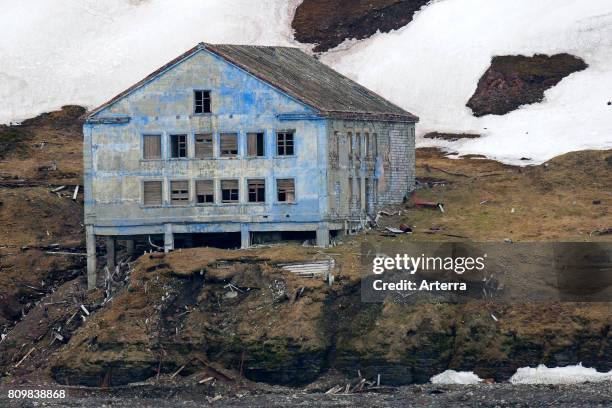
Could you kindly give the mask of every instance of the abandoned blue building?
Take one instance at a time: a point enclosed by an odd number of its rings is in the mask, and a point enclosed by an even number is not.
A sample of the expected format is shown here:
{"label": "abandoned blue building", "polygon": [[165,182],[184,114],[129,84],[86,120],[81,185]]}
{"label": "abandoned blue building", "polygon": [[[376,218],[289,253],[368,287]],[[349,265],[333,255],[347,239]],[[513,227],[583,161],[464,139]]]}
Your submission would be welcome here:
{"label": "abandoned blue building", "polygon": [[202,239],[224,240],[235,236],[240,247],[296,233],[299,238],[311,234],[319,246],[328,246],[332,234],[358,229],[382,206],[401,202],[414,187],[416,117],[295,48],[209,44],[201,43],[90,113],[84,126],[85,220],[87,235],[89,286],[94,287],[96,276],[96,236],[107,237],[108,264],[114,264],[115,240],[126,240],[128,249],[133,248],[134,240],[157,241],[167,252],[179,243]]}

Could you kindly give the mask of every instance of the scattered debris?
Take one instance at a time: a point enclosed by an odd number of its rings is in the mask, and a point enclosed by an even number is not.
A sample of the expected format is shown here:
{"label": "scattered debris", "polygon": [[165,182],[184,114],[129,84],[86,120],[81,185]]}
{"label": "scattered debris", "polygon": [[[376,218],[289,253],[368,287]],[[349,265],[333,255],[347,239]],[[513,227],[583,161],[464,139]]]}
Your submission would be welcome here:
{"label": "scattered debris", "polygon": [[74,201],[76,201],[79,190],[80,185],[76,185],[73,192],[72,199]]}
{"label": "scattered debris", "polygon": [[504,241],[506,243],[511,243],[509,244],[513,243],[512,239],[508,238],[505,238]]}
{"label": "scattered debris", "polygon": [[25,360],[35,349],[33,346],[22,358],[18,363],[14,365],[14,368],[18,368]]}
{"label": "scattered debris", "polygon": [[443,203],[437,202],[424,201],[414,197],[413,202],[416,208],[421,208],[438,209],[442,212],[444,212],[444,210]]}
{"label": "scattered debris", "polygon": [[607,228],[603,229],[600,229],[592,231],[589,234],[589,236],[596,235],[600,236],[607,235],[612,235],[612,228]]}
{"label": "scattered debris", "polygon": [[335,262],[333,258],[328,259],[319,261],[315,261],[308,263],[301,263],[281,264],[277,265],[282,268],[281,269],[289,271],[299,276],[304,277],[313,277],[322,276],[327,280],[332,273],[335,266]]}
{"label": "scattered debris", "polygon": [[603,202],[599,199],[595,199],[597,200],[593,200],[592,203],[594,205],[599,205]]}
{"label": "scattered debris", "polygon": [[56,193],[60,191],[61,191],[67,187],[65,185],[61,185],[63,186],[60,186],[56,188],[51,190],[51,193]]}

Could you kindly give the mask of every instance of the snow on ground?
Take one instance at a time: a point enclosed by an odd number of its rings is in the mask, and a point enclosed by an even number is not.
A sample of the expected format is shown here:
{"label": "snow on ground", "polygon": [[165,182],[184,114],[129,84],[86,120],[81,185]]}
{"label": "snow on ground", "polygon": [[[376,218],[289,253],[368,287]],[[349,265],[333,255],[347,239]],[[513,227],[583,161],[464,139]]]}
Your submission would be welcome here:
{"label": "snow on ground", "polygon": [[[480,133],[482,138],[454,142],[418,140],[419,146],[441,146],[466,154],[482,154],[508,163],[525,164],[519,160],[523,157],[533,158],[527,164],[540,163],[565,152],[591,148],[612,148],[612,106],[606,105],[612,98],[612,5],[609,0],[439,0],[419,11],[411,24],[399,30],[360,41],[348,41],[323,56],[323,61],[410,111],[420,116],[419,135],[432,131]],[[566,52],[582,57],[590,66],[587,70],[572,74],[546,93],[544,103],[525,106],[506,115],[475,118],[465,105],[476,88],[479,79],[488,67],[492,56],[542,53],[551,54]]]}
{"label": "snow on ground", "polygon": [[477,375],[472,372],[468,372],[464,371],[458,372],[454,370],[447,370],[442,373],[434,376],[429,381],[434,384],[462,384],[466,385],[473,384],[477,384],[483,381]]}
{"label": "snow on ground", "polygon": [[222,0],[104,0],[6,0],[2,2],[0,48],[0,123],[24,119],[66,104],[80,104],[91,108],[104,102],[199,42],[294,45],[290,24],[294,11],[301,0]]}
{"label": "snow on ground", "polygon": [[515,374],[511,377],[509,381],[514,384],[572,384],[588,382],[612,381],[612,371],[605,373],[599,372],[593,368],[582,367],[582,364],[572,366],[549,368],[544,365],[540,365],[536,368],[525,367],[519,368]]}

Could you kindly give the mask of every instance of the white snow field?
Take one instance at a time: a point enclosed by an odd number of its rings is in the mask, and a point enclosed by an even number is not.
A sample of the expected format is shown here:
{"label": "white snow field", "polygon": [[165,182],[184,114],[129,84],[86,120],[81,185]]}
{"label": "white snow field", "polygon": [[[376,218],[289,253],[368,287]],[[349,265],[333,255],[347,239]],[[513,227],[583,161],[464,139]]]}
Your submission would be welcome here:
{"label": "white snow field", "polygon": [[[482,154],[508,163],[525,164],[539,163],[565,152],[590,148],[612,148],[612,107],[606,104],[612,100],[612,0],[437,0],[419,12],[411,24],[399,30],[358,41],[348,41],[322,56],[323,61],[420,117],[419,136],[430,131],[482,133],[482,138],[452,142],[419,140],[419,146],[436,145],[460,152]],[[0,123],[22,120],[67,104],[80,104],[90,108],[102,103],[199,42],[289,45],[311,48],[293,41],[290,25],[298,0],[4,0],[0,21],[3,32],[0,41]],[[474,117],[465,105],[494,55],[548,53],[568,52],[583,58],[590,65],[587,70],[573,74],[547,92],[543,103],[526,106],[503,116]],[[530,162],[519,161],[523,157],[533,158]]]}
{"label": "white snow field", "polygon": [[79,104],[91,108],[99,105],[200,42],[227,43],[294,45],[290,23],[299,0],[89,0],[2,0],[0,50],[0,123],[22,120],[67,104]]}
{"label": "white snow field", "polygon": [[509,381],[514,384],[572,384],[589,382],[612,381],[612,371],[605,373],[599,372],[593,368],[582,367],[582,364],[569,366],[549,368],[544,365],[540,365],[536,368],[527,367],[519,368],[515,374],[511,377]]}
{"label": "white snow field", "polygon": [[[410,25],[386,34],[377,34],[363,41],[348,41],[327,53],[322,60],[352,78],[419,116],[422,120],[417,128],[419,136],[431,131],[479,133],[482,138],[453,142],[418,139],[418,145],[447,147],[462,154],[482,154],[508,163],[519,164],[540,163],[560,154],[575,150],[612,148],[612,107],[606,104],[612,100],[612,0],[438,0],[419,11]],[[583,58],[590,66],[585,71],[574,73],[546,92],[544,103],[528,105],[506,115],[475,118],[465,105],[476,88],[478,80],[486,70],[493,56],[538,53],[552,54],[566,52]],[[523,157],[532,158],[529,162],[519,161]]]}
{"label": "white snow field", "polygon": [[457,384],[466,385],[477,384],[484,381],[472,372],[462,371],[458,372],[454,370],[447,370],[430,378],[430,382],[434,384]]}

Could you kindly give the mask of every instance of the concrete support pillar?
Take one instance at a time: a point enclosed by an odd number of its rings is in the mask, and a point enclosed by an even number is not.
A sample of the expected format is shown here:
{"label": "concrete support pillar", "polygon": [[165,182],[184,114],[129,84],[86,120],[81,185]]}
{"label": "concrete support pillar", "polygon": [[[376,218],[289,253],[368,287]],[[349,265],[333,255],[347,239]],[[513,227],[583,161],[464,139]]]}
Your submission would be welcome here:
{"label": "concrete support pillar", "polygon": [[164,252],[169,252],[174,250],[174,238],[172,230],[172,224],[164,224]]}
{"label": "concrete support pillar", "polygon": [[135,252],[135,241],[133,240],[126,240],[126,250],[127,254],[129,257],[133,257]]}
{"label": "concrete support pillar", "polygon": [[251,244],[250,233],[249,229],[247,224],[241,224],[241,248],[244,249],[249,248]]}
{"label": "concrete support pillar", "polygon": [[116,237],[112,236],[107,236],[106,239],[107,261],[107,265],[109,269],[109,270],[113,271],[116,265]]}
{"label": "concrete support pillar", "polygon": [[330,241],[330,237],[328,225],[325,223],[320,223],[317,229],[316,234],[317,246],[320,247],[325,248],[329,247]]}
{"label": "concrete support pillar", "polygon": [[96,239],[94,233],[94,229],[93,225],[86,225],[86,237],[87,259],[87,280],[88,290],[93,290],[96,286],[96,280],[97,276],[96,272],[97,268],[96,261]]}

